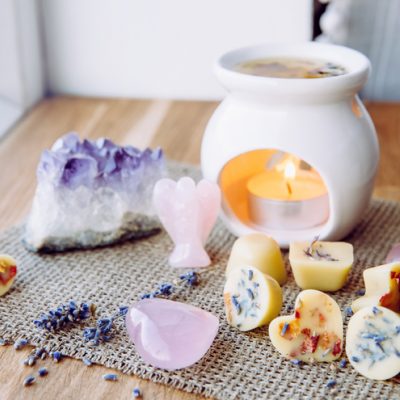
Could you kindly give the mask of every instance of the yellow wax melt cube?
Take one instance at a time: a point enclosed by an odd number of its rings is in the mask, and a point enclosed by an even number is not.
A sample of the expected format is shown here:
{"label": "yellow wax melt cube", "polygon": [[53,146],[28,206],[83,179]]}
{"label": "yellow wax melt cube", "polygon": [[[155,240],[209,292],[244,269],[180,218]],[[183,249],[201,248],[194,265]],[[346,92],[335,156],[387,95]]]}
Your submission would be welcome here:
{"label": "yellow wax melt cube", "polygon": [[387,264],[367,269],[362,272],[366,290],[365,295],[355,300],[352,304],[352,309],[354,313],[364,307],[371,306],[382,306],[392,310],[393,311],[400,313],[400,261]]}
{"label": "yellow wax melt cube", "polygon": [[370,379],[383,380],[391,378],[400,373],[400,359],[399,355],[400,343],[400,318],[398,314],[384,307],[370,306],[363,308],[352,316],[349,322],[346,337],[346,352],[352,366],[361,374]]}
{"label": "yellow wax melt cube", "polygon": [[282,316],[275,319],[269,324],[269,335],[273,345],[284,357],[309,362],[317,361],[320,362],[330,362],[340,357],[343,347],[343,322],[340,308],[333,298],[322,292],[315,290],[305,290],[298,295],[295,302],[295,310],[293,315],[287,316]]}
{"label": "yellow wax melt cube", "polygon": [[287,275],[282,256],[279,246],[275,240],[268,236],[262,233],[251,234],[245,235],[236,240],[233,246],[228,263],[226,271],[227,276],[234,270],[239,267],[247,266],[251,266],[272,277],[281,285],[285,283],[287,279]]}
{"label": "yellow wax melt cube", "polygon": [[298,286],[303,289],[314,289],[324,291],[336,291],[342,288],[345,284],[350,270],[354,261],[353,248],[351,244],[343,242],[333,242],[313,241],[312,243],[308,242],[295,242],[290,244],[289,259],[295,280]]}
{"label": "yellow wax melt cube", "polygon": [[242,331],[247,331],[269,323],[274,318],[279,314],[282,306],[282,291],[280,286],[274,279],[255,268],[248,266],[237,268],[230,273],[227,279],[224,289],[224,298],[226,315],[228,323]]}

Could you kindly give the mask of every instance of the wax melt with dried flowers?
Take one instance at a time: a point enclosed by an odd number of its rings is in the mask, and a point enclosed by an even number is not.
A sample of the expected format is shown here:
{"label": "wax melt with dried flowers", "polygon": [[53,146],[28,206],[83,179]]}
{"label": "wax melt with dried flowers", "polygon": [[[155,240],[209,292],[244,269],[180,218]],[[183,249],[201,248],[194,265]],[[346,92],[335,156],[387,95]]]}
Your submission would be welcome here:
{"label": "wax melt with dried flowers", "polygon": [[353,247],[351,244],[343,242],[326,242],[315,239],[311,242],[294,242],[290,244],[289,255],[289,260],[296,283],[301,289],[313,289],[330,292],[340,290],[345,284],[354,260]]}

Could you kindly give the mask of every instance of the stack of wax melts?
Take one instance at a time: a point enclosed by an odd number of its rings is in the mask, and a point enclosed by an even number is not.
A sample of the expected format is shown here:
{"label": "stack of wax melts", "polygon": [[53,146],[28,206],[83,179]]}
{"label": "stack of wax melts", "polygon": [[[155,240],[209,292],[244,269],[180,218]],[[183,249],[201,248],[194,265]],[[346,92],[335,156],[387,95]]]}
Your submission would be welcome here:
{"label": "stack of wax melts", "polygon": [[228,263],[226,274],[227,279],[224,290],[225,309],[228,323],[242,331],[247,331],[269,323],[274,318],[279,314],[282,306],[282,291],[280,285],[286,281],[287,277],[281,253],[278,245],[273,239],[261,233],[245,235],[238,239],[234,245]]}
{"label": "stack of wax melts", "polygon": [[4,254],[0,254],[0,297],[7,293],[10,289],[14,281],[15,277],[17,273],[17,264],[15,260],[11,256]]}

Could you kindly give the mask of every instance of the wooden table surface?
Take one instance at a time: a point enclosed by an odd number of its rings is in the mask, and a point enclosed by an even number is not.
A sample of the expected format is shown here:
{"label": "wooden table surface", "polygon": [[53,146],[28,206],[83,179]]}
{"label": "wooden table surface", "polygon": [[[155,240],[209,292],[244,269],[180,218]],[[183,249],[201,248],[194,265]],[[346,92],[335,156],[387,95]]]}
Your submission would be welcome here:
{"label": "wooden table surface", "polygon": [[[139,148],[161,146],[169,158],[192,163],[199,163],[199,149],[204,127],[218,103],[212,102],[193,102],[158,100],[94,99],[66,97],[53,97],[42,101],[18,123],[16,127],[0,142],[0,189],[1,197],[0,208],[0,229],[5,229],[21,221],[28,211],[35,187],[35,171],[41,151],[50,147],[57,137],[71,130],[77,131],[84,138],[108,137],[120,144],[131,144]],[[132,399],[132,389],[139,385],[146,399],[171,399],[186,400],[200,397],[161,385],[142,380],[135,377],[119,374],[120,380],[115,383],[102,381],[101,376],[110,370],[101,366],[85,367],[82,362],[67,358],[57,366],[48,361],[43,362],[49,369],[49,375],[28,389],[22,386],[23,378],[32,371],[21,363],[28,353],[28,349],[17,352],[10,346],[0,348],[0,400],[10,399],[50,399]],[[368,103],[368,108],[377,128],[381,147],[381,161],[375,188],[375,196],[400,200],[400,103]]]}

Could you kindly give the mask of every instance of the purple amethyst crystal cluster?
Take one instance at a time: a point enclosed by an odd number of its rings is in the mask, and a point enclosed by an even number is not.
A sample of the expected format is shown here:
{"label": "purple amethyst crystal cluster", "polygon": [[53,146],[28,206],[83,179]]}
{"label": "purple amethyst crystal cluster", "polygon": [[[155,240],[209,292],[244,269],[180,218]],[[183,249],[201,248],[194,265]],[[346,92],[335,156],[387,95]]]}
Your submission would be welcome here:
{"label": "purple amethyst crystal cluster", "polygon": [[81,141],[76,133],[69,133],[56,141],[51,150],[45,150],[42,155],[37,170],[38,185],[33,202],[32,209],[27,222],[24,241],[29,249],[36,251],[59,251],[75,248],[88,248],[102,246],[124,240],[149,234],[155,231],[158,226],[151,207],[151,199],[153,187],[156,181],[164,176],[164,159],[161,149],[141,151],[131,146],[118,146],[108,139],[86,140]]}

